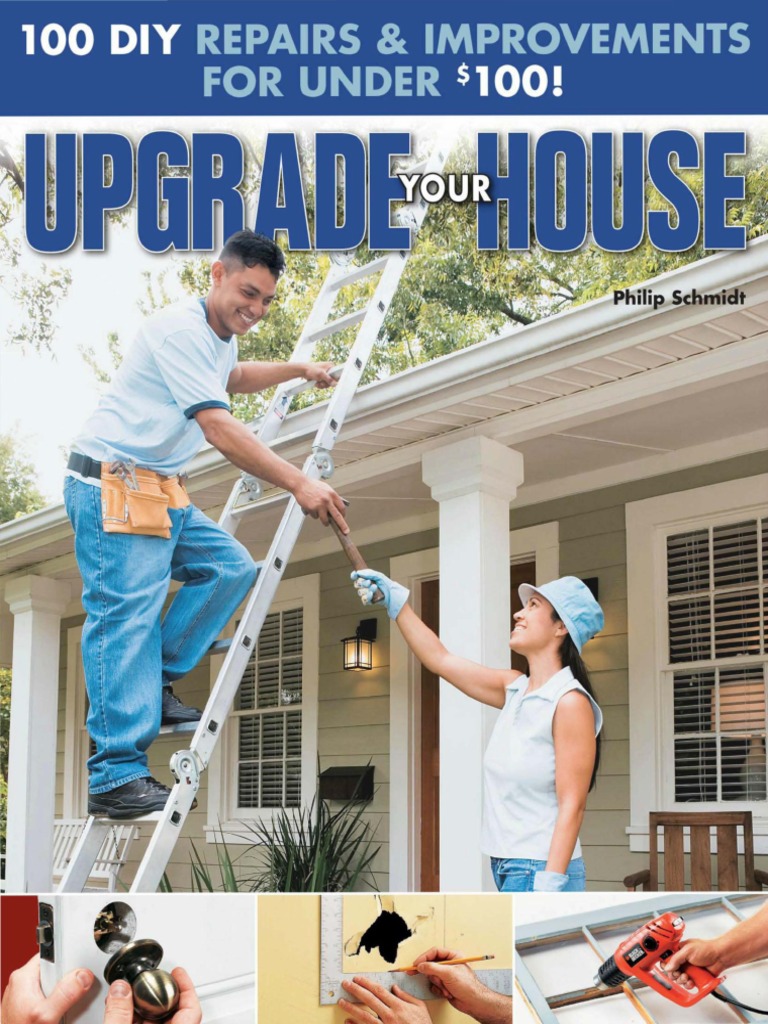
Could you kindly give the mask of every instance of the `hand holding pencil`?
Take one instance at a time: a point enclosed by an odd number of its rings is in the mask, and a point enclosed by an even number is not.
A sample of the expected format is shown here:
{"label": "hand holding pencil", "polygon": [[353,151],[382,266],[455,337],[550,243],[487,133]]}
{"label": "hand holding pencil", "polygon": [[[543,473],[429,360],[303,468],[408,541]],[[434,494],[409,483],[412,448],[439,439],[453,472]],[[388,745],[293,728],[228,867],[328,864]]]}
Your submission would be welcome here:
{"label": "hand holding pencil", "polygon": [[481,975],[476,974],[468,964],[480,960],[491,959],[490,954],[465,958],[461,952],[433,947],[414,960],[412,973],[419,973],[428,977],[433,993],[448,1000],[456,1009],[483,1024],[510,1024],[512,1017],[512,999],[489,990],[482,982]]}

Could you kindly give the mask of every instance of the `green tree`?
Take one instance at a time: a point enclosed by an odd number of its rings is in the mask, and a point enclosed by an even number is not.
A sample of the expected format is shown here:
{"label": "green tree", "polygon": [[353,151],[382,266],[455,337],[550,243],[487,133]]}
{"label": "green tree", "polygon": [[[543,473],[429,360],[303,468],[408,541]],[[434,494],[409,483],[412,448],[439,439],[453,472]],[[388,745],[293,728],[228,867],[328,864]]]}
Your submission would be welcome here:
{"label": "green tree", "polygon": [[0,434],[0,524],[43,507],[47,502],[36,486],[34,480],[34,468],[21,445],[10,433]]}
{"label": "green tree", "polygon": [[54,314],[59,304],[67,295],[71,282],[71,271],[51,261],[40,263],[34,272],[26,269],[27,256],[22,267],[22,242],[20,236],[20,218],[24,191],[23,168],[20,158],[9,145],[0,140],[0,285],[8,294],[12,303],[19,311],[19,321],[5,325],[4,336],[6,341],[38,350],[51,348],[56,329]]}

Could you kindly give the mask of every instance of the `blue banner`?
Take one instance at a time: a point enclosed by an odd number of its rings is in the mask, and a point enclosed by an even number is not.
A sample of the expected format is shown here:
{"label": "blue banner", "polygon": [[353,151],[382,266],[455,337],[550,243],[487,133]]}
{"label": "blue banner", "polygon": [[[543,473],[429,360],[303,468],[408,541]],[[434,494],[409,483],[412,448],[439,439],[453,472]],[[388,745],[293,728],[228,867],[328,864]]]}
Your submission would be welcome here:
{"label": "blue banner", "polygon": [[626,2],[519,2],[512,3],[392,2],[365,7],[356,1],[267,3],[232,0],[215,4],[149,0],[84,3],[73,0],[34,3],[10,1],[0,4],[0,64],[4,76],[0,116],[389,115],[754,114],[768,113],[765,60],[768,37],[768,3],[743,0],[686,3]]}

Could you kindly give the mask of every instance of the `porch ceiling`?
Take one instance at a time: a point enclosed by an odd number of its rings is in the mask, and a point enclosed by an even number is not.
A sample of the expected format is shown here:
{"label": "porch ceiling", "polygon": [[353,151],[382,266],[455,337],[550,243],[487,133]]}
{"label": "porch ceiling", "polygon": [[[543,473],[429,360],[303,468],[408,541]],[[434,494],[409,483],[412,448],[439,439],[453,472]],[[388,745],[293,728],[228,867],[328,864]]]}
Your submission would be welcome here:
{"label": "porch ceiling", "polygon": [[[524,456],[525,482],[517,496],[524,503],[528,492],[569,478],[576,473],[585,478],[605,472],[607,484],[611,470],[657,456],[665,457],[700,445],[705,452],[713,443],[744,436],[755,438],[755,445],[768,445],[765,417],[768,369],[764,373],[657,404],[597,420],[569,430],[549,432],[514,445]],[[385,466],[385,460],[370,460],[363,464],[352,463],[337,472],[339,490],[350,500],[349,520],[356,535],[363,540],[383,531],[388,525],[409,522],[414,531],[437,526],[438,513],[427,486],[422,483],[420,461],[404,460],[378,474],[373,470],[376,461]],[[244,519],[237,536],[256,552],[265,551],[276,528],[281,508],[272,507]],[[303,530],[298,556],[303,557],[333,549],[335,542],[321,525],[310,521]],[[354,475],[366,465],[371,471]]]}
{"label": "porch ceiling", "polygon": [[622,347],[613,352],[592,358],[564,357],[561,352],[557,370],[528,375],[522,367],[517,375],[518,381],[424,415],[412,416],[393,425],[350,439],[343,438],[336,446],[335,457],[338,465],[465,428],[479,427],[488,421],[513,413],[523,416],[527,410],[566,396],[606,387],[657,368],[674,364],[763,335],[768,339],[768,302],[759,302],[747,312],[733,312],[678,330],[660,334],[648,342]]}
{"label": "porch ceiling", "polygon": [[[422,451],[474,433],[488,434],[524,454],[526,483],[520,494],[577,473],[584,476],[652,457],[748,435],[756,442],[766,426],[765,403],[768,379],[768,244],[760,242],[746,252],[714,257],[647,283],[670,297],[673,290],[742,288],[748,296],[744,307],[664,306],[656,311],[641,306],[618,311],[608,297],[361,389],[334,453],[337,470],[334,483],[353,503],[349,514],[357,532],[407,519],[414,529],[436,523],[436,508],[421,480],[420,465]],[[72,541],[62,506],[56,506],[0,528],[0,577],[32,568],[60,578],[78,578],[71,559]],[[218,453],[208,448],[196,460],[191,486],[195,502],[212,511],[225,502],[236,475]],[[317,405],[291,416],[276,450],[298,464],[302,462],[323,410]],[[257,551],[271,540],[281,509],[273,505],[246,518],[238,536]],[[327,547],[327,531],[311,521],[302,536],[300,556]]]}

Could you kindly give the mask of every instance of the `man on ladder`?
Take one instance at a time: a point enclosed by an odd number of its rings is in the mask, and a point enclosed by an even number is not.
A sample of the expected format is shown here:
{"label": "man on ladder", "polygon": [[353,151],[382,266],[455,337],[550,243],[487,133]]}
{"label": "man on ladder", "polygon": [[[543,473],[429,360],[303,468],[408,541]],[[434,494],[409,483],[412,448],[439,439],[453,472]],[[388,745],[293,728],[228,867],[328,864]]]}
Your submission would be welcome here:
{"label": "man on ladder", "polygon": [[[75,531],[75,553],[83,581],[83,604],[87,617],[82,636],[82,651],[89,702],[88,729],[97,749],[89,761],[89,814],[123,820],[162,810],[171,791],[149,774],[146,751],[162,726],[198,721],[202,712],[184,705],[173,692],[172,683],[195,668],[256,580],[257,569],[244,546],[190,503],[184,487],[183,470],[206,440],[241,470],[291,492],[303,510],[326,523],[331,519],[347,534],[343,501],[326,482],[312,479],[279,457],[231,415],[228,393],[253,393],[301,376],[322,389],[337,383],[326,363],[238,363],[236,336],[245,334],[266,315],[285,265],[282,251],[270,240],[246,229],[230,237],[211,270],[211,287],[206,299],[192,300],[159,311],[145,322],[105,396],[76,439],[68,464],[64,495],[67,512]],[[171,578],[183,584],[161,622],[161,613]]]}

